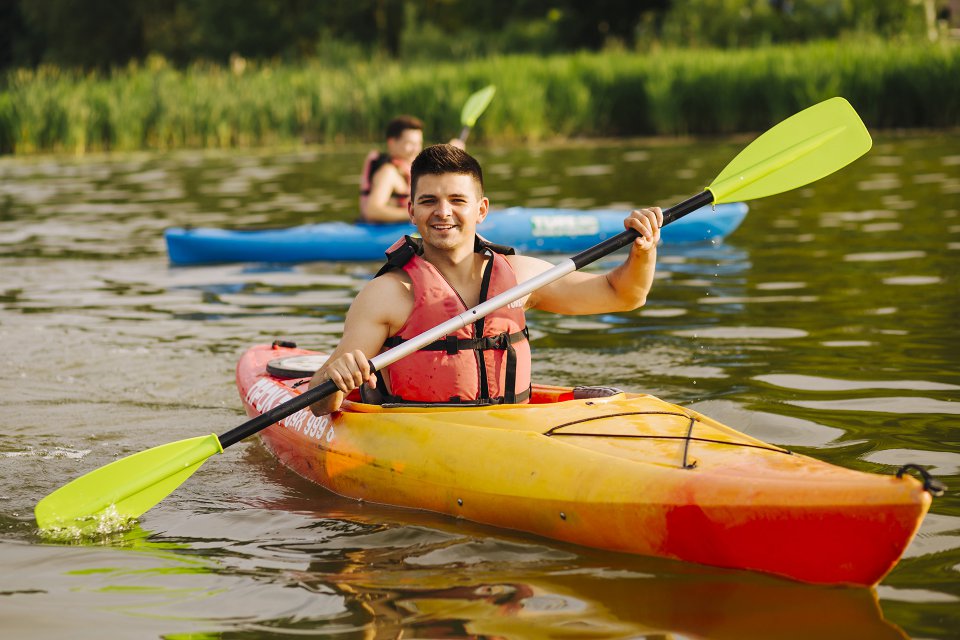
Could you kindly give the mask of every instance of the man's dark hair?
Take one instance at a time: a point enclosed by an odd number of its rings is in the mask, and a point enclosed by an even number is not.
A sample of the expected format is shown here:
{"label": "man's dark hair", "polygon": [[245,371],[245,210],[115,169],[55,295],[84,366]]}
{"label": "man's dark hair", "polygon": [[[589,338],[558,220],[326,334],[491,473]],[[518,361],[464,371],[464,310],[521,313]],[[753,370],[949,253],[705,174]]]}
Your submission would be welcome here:
{"label": "man's dark hair", "polygon": [[408,129],[423,130],[423,122],[414,116],[406,115],[401,115],[391,120],[388,124],[386,130],[386,137],[395,139],[400,137]]}
{"label": "man's dark hair", "polygon": [[424,175],[439,175],[449,173],[461,174],[471,176],[476,180],[479,186],[479,195],[483,196],[483,179],[482,170],[478,161],[463,150],[450,144],[438,144],[427,147],[420,152],[411,165],[411,198],[416,192],[418,179]]}

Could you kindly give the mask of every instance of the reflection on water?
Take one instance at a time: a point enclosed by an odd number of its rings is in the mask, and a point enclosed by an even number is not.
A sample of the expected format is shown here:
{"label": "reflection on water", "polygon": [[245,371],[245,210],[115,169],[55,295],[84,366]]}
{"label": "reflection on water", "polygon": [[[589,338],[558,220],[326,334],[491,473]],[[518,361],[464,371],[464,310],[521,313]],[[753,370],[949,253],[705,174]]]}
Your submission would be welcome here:
{"label": "reflection on water", "polygon": [[[74,159],[0,159],[0,563],[0,615],[13,637],[149,637],[206,632],[219,637],[262,637],[308,633],[354,637],[750,637],[949,638],[960,625],[960,505],[954,492],[939,498],[904,559],[877,590],[819,589],[759,576],[585,550],[424,514],[339,500],[291,476],[253,441],[239,444],[214,459],[140,522],[142,527],[96,545],[61,545],[36,537],[31,508],[40,497],[86,471],[157,444],[228,429],[244,420],[232,381],[236,358],[248,345],[284,337],[319,350],[335,346],[349,301],[377,269],[375,264],[232,265],[171,269],[165,259],[161,230],[169,226],[269,227],[354,218],[356,173],[367,149],[230,154],[188,152]],[[685,404],[754,436],[847,467],[889,474],[908,461],[927,466],[949,486],[960,486],[960,452],[957,445],[960,212],[960,158],[950,137],[880,138],[873,152],[844,172],[789,194],[756,201],[741,229],[724,244],[662,249],[655,288],[647,307],[635,313],[572,318],[535,313],[529,317],[537,380],[560,384],[611,384]],[[669,205],[700,190],[742,146],[713,141],[692,146],[637,143],[545,149],[479,149],[493,205],[622,208],[650,204]]]}
{"label": "reflection on water", "polygon": [[[873,591],[817,588],[766,578],[667,562],[569,550],[466,532],[418,514],[368,514],[346,504],[347,514],[328,499],[320,499],[323,511],[311,511],[307,504],[268,505],[236,511],[222,511],[168,524],[162,535],[137,529],[109,547],[75,546],[48,548],[14,542],[18,560],[7,564],[6,583],[16,587],[4,594],[17,606],[5,620],[5,631],[31,638],[38,632],[91,638],[108,626],[112,637],[149,637],[155,634],[245,632],[264,638],[307,632],[377,638],[539,637],[660,638],[666,633],[690,637],[744,639],[769,637],[772,629],[782,638],[904,638],[903,632],[883,617]],[[43,612],[53,608],[68,615],[52,618]],[[224,537],[224,531],[242,532],[243,537]],[[124,619],[137,629],[125,633]]]}

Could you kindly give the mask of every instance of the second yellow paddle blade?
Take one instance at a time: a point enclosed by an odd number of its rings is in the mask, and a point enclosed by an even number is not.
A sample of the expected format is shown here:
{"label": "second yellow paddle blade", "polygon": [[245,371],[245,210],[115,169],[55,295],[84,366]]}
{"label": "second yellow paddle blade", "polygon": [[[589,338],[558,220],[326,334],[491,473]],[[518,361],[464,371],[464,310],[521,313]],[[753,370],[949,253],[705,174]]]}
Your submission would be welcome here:
{"label": "second yellow paddle blade", "polygon": [[495,85],[488,85],[470,96],[464,105],[461,115],[461,125],[468,127],[473,127],[480,116],[484,112],[496,93],[496,89]]}
{"label": "second yellow paddle blade", "polygon": [[844,98],[835,97],[808,108],[783,121],[760,136],[732,160],[708,188],[713,194],[715,203],[742,201],[764,197],[790,190],[817,180],[838,170],[865,154],[873,146],[870,134],[854,109]]}

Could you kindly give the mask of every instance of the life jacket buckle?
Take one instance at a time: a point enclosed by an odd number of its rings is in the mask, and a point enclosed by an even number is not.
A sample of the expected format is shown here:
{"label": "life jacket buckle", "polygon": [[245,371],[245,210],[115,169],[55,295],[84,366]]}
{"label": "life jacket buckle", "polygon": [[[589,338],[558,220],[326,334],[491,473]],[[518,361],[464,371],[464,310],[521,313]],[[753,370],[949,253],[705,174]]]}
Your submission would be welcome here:
{"label": "life jacket buckle", "polygon": [[447,355],[456,355],[459,351],[459,340],[457,336],[453,335],[449,335],[445,337],[444,341]]}

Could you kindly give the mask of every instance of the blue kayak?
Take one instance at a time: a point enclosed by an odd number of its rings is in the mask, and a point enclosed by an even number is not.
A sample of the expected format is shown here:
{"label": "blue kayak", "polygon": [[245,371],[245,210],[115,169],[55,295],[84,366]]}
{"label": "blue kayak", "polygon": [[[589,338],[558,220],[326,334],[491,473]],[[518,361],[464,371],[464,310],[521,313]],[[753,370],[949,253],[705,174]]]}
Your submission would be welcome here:
{"label": "blue kayak", "polygon": [[[169,228],[164,232],[170,263],[181,265],[239,262],[293,263],[315,261],[378,261],[383,259],[385,250],[403,235],[416,233],[414,226],[408,223],[376,224],[325,222],[278,229],[252,230],[234,230],[210,228]],[[515,207],[491,212],[478,229],[478,233],[491,242],[513,247],[520,253],[554,253],[569,254],[579,252],[623,231],[624,211]],[[734,232],[749,209],[743,202],[704,207],[664,227],[661,233],[663,242],[668,244],[716,241]]]}

